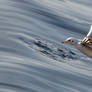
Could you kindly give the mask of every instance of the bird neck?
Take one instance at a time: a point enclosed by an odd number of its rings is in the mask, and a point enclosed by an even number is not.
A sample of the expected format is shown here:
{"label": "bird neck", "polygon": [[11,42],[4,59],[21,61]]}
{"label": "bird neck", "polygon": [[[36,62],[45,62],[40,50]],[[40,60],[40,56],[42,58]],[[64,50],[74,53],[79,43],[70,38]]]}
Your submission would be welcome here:
{"label": "bird neck", "polygon": [[76,46],[80,43],[77,41],[72,44],[72,45]]}
{"label": "bird neck", "polygon": [[81,45],[81,42],[76,42],[74,45],[75,48],[79,49]]}

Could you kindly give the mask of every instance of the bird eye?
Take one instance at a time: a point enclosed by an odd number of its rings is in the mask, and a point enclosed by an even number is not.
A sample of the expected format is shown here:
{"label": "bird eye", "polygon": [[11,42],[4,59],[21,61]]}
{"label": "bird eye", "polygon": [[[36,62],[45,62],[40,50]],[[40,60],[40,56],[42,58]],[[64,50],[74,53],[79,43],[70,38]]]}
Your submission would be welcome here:
{"label": "bird eye", "polygon": [[72,41],[70,40],[69,40],[67,41]]}
{"label": "bird eye", "polygon": [[70,39],[71,40],[67,40],[70,42],[74,42],[74,41]]}

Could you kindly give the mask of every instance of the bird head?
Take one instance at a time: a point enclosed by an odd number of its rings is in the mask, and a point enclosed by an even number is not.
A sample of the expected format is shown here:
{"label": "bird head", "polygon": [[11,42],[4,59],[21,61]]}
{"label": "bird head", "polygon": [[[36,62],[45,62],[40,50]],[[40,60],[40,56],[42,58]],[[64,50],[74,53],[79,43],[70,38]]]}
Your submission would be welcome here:
{"label": "bird head", "polygon": [[75,45],[78,41],[78,40],[72,37],[67,38],[65,41],[61,42],[63,43],[67,43],[73,45]]}

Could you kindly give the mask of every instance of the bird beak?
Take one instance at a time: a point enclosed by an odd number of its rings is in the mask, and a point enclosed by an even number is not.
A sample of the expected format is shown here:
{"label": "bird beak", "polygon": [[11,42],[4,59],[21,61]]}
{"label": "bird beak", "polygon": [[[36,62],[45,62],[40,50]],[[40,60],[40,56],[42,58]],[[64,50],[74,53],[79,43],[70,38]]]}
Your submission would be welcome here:
{"label": "bird beak", "polygon": [[60,42],[63,43],[69,43],[66,41],[62,41],[64,42]]}

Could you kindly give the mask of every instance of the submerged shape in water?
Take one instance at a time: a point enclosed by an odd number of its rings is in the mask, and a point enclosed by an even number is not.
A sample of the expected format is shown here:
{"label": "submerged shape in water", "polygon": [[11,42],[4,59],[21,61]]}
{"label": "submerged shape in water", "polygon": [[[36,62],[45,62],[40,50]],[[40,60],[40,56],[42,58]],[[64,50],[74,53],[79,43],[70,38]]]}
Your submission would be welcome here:
{"label": "submerged shape in water", "polygon": [[75,49],[68,47],[67,48],[60,44],[61,39],[64,39],[65,37],[72,36],[79,38],[83,36],[87,33],[88,27],[89,23],[92,23],[92,19],[91,12],[92,14],[91,4],[90,0],[37,0],[0,0],[0,92],[62,92],[91,92],[92,90],[92,61],[91,59],[86,57],[80,53]]}

